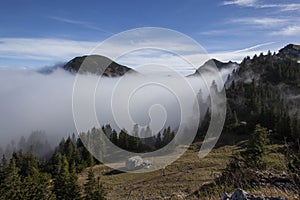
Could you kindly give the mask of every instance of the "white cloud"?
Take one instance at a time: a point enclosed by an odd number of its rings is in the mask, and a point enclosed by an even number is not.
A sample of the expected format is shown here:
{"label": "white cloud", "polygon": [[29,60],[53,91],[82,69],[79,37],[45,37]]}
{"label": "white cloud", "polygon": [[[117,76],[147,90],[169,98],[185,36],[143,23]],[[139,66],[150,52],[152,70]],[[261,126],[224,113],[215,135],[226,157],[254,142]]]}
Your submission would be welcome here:
{"label": "white cloud", "polygon": [[255,0],[233,0],[231,1],[224,1],[223,4],[226,5],[234,5],[245,6],[250,7],[255,6],[255,5],[257,1]]}
{"label": "white cloud", "polygon": [[268,18],[254,17],[251,17],[247,18],[233,19],[232,22],[237,23],[252,25],[257,25],[265,27],[274,27],[282,25],[290,21],[286,20],[288,19],[272,18]]}
{"label": "white cloud", "polygon": [[265,34],[269,36],[278,36],[282,35],[287,36],[294,36],[300,33],[299,30],[299,23],[300,23],[299,19],[295,16],[288,16],[284,17],[249,17],[233,19],[230,20],[229,23],[234,23],[249,26],[253,29],[254,33],[255,32],[259,29],[266,31]]}
{"label": "white cloud", "polygon": [[259,5],[258,8],[277,8],[282,11],[295,11],[300,10],[300,4],[294,3],[290,4],[267,4]]}
{"label": "white cloud", "polygon": [[50,17],[48,18],[52,19],[62,22],[73,24],[84,25],[88,23],[84,21],[82,21],[74,20],[65,18],[57,17]]}
{"label": "white cloud", "polygon": [[76,20],[70,19],[59,17],[57,17],[53,16],[48,18],[61,22],[70,24],[79,25],[83,27],[99,31],[106,33],[110,35],[114,34],[113,33],[109,31],[103,29],[89,22]]}
{"label": "white cloud", "polygon": [[249,47],[245,48],[240,50],[234,51],[235,53],[242,52],[247,52],[254,49],[258,49],[262,47],[267,46],[274,44],[274,42],[266,42],[268,43],[263,43],[259,44]]}
{"label": "white cloud", "polygon": [[217,35],[224,34],[228,31],[224,30],[210,30],[206,31],[203,31],[198,34],[202,35]]}
{"label": "white cloud", "polygon": [[[135,43],[130,43],[131,39],[119,40],[113,40],[104,44],[103,46],[98,47],[99,44],[103,44],[103,41],[79,41],[60,39],[24,38],[0,38],[0,58],[13,60],[11,66],[18,66],[16,60],[27,60],[23,63],[19,64],[19,67],[30,66],[31,61],[39,61],[39,63],[44,63],[41,66],[49,65],[54,63],[67,61],[77,56],[92,54],[102,55],[110,58],[130,67],[134,67],[145,64],[158,64],[172,66],[175,70],[182,71],[191,70],[191,65],[186,63],[183,59],[191,58],[188,56],[197,54],[196,59],[193,59],[193,65],[197,67],[204,63],[209,58],[204,49],[202,49],[190,40],[190,43],[186,43],[186,40],[179,38],[167,39],[164,36],[153,41],[149,40],[142,40]],[[129,46],[135,46],[136,52],[129,52]],[[155,49],[155,51],[148,51],[153,46],[161,47],[161,49]],[[0,66],[7,66],[7,63],[0,61]],[[199,52],[203,54],[203,60],[199,59]],[[117,59],[121,54],[126,56],[119,59]],[[134,35],[129,37],[135,37]]]}
{"label": "white cloud", "polygon": [[219,60],[224,62],[229,61],[234,61],[239,62],[244,58],[247,56],[253,56],[254,54],[258,54],[262,52],[266,53],[269,50],[276,49],[278,49],[273,47],[271,48],[261,48],[267,46],[271,47],[271,45],[276,44],[273,42],[266,42],[268,43],[263,43],[259,44],[249,47],[246,48],[233,51],[222,52],[218,52],[210,54],[209,53],[210,57],[215,58]]}
{"label": "white cloud", "polygon": [[80,55],[88,54],[90,52],[95,48],[98,43],[97,42],[79,41],[68,40],[58,39],[52,39],[30,38],[0,38],[0,57],[5,58],[23,59],[42,60],[53,60],[60,61],[73,56]]}
{"label": "white cloud", "polygon": [[295,25],[293,26],[289,26],[285,27],[278,31],[270,33],[272,34],[270,35],[278,35],[289,36],[293,36],[300,35],[300,27],[299,25]]}
{"label": "white cloud", "polygon": [[300,10],[300,5],[299,3],[275,4],[266,4],[257,0],[233,0],[231,1],[225,1],[224,0],[223,5],[236,5],[244,7],[252,7],[261,9],[264,8],[276,8],[283,12],[291,11],[295,11]]}

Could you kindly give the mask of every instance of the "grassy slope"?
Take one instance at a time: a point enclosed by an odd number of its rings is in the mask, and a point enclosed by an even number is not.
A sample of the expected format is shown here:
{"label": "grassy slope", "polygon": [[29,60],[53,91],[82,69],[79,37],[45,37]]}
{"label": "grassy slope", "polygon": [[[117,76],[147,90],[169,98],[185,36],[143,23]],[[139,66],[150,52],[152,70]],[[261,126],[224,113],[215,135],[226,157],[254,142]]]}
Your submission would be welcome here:
{"label": "grassy slope", "polygon": [[[124,173],[112,175],[106,175],[104,174],[113,170],[103,165],[98,165],[93,167],[96,175],[101,177],[102,182],[107,192],[107,198],[110,199],[183,199],[178,196],[183,195],[185,196],[191,194],[198,189],[201,185],[212,182],[214,178],[218,176],[225,167],[233,151],[239,151],[241,145],[228,145],[215,148],[208,156],[203,159],[198,159],[198,151],[200,147],[201,143],[194,143],[191,147],[180,159],[168,166],[165,170],[165,176],[163,176],[162,170],[153,172],[140,174]],[[282,146],[274,145],[269,148],[271,150],[268,159],[274,168],[281,172],[285,170],[284,166],[283,155],[276,150],[282,148]],[[280,191],[277,189],[263,188],[255,192],[257,194],[262,194],[276,196],[280,195],[284,197],[291,197],[288,199],[294,199],[286,192]],[[88,168],[79,177],[79,181],[82,186],[86,182]],[[220,199],[221,194],[215,194],[217,195],[208,199]],[[185,199],[196,199],[192,195]],[[230,193],[231,191],[225,191]]]}

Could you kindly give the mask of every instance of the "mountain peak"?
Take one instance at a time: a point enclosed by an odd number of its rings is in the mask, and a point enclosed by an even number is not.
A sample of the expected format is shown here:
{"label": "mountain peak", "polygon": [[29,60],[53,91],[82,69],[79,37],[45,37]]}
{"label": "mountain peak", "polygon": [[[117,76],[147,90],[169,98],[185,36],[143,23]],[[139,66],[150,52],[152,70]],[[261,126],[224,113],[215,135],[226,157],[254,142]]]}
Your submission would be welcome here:
{"label": "mountain peak", "polygon": [[[83,56],[75,57],[63,66],[63,69],[70,72],[75,73],[79,72],[80,73],[90,73],[99,75],[102,74],[103,76],[110,77],[115,77],[122,76],[127,72],[135,72],[134,70],[125,66],[119,64],[104,56],[98,55],[87,55]],[[85,66],[81,69],[79,69],[83,66]]]}
{"label": "mountain peak", "polygon": [[238,63],[230,61],[226,62],[222,62],[214,58],[211,59],[206,62],[205,62],[203,66],[199,66],[201,67],[199,69],[204,66],[207,65],[211,66],[215,66],[219,69],[226,68],[230,67],[229,68],[233,65],[235,65]]}
{"label": "mountain peak", "polygon": [[281,51],[287,49],[291,49],[295,50],[300,51],[300,45],[294,44],[289,44],[287,45],[283,48],[279,51]]}
{"label": "mountain peak", "polygon": [[197,76],[207,71],[211,71],[211,68],[214,67],[215,67],[220,71],[224,69],[231,70],[233,70],[239,67],[238,63],[230,61],[228,62],[222,62],[216,59],[212,58],[207,61],[195,71],[195,73],[188,76],[188,77],[193,76]]}
{"label": "mountain peak", "polygon": [[288,57],[294,60],[300,60],[300,45],[293,44],[289,44],[283,48],[279,50],[278,56],[283,57]]}

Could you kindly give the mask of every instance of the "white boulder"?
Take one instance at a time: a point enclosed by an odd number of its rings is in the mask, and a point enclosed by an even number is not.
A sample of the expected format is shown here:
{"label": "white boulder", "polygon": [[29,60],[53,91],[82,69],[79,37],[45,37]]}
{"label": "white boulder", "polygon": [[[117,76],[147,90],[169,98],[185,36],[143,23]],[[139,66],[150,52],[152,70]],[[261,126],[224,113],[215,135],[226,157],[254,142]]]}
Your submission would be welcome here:
{"label": "white boulder", "polygon": [[126,161],[125,165],[126,169],[131,171],[134,170],[145,168],[149,168],[151,164],[151,162],[147,160],[142,159],[140,156],[133,156],[135,157],[128,158]]}

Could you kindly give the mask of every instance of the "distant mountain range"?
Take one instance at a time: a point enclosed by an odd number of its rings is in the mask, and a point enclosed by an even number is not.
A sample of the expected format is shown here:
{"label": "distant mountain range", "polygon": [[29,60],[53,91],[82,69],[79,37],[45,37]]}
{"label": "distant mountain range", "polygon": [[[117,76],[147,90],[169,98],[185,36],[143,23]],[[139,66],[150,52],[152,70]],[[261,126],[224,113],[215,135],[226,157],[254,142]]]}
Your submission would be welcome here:
{"label": "distant mountain range", "polygon": [[[65,64],[59,65],[55,67],[47,68],[40,70],[41,73],[52,73],[56,68],[61,68],[71,73],[89,73],[101,75],[107,77],[117,77],[122,76],[126,73],[139,73],[131,68],[117,63],[108,58],[104,56],[98,55],[89,55],[85,56],[76,57],[71,60]],[[257,79],[263,75],[265,75],[264,67],[260,65],[264,63],[253,63],[252,61],[259,57],[263,55],[254,55],[251,62],[249,56],[247,57],[240,63],[230,61],[228,62],[222,62],[216,59],[211,59],[206,62],[201,66],[192,74],[187,77],[197,76],[204,72],[209,71],[211,66],[216,66],[219,71],[225,69],[234,71],[242,66],[240,65],[245,65],[242,71],[244,74],[240,72],[240,73],[235,74],[235,79],[246,79],[250,80],[254,78]],[[300,63],[300,45],[290,44],[279,50],[278,54],[272,54],[269,52],[267,56],[272,57],[273,62],[280,62],[285,59],[293,60]]]}

